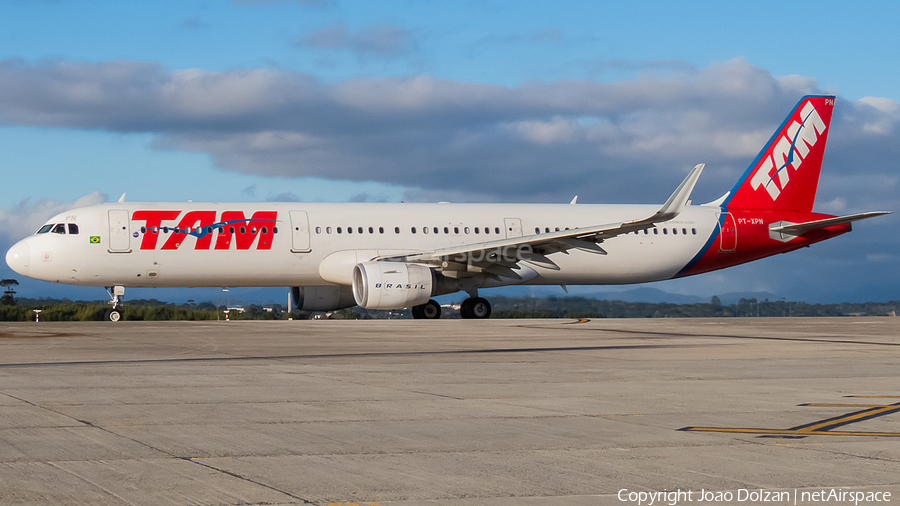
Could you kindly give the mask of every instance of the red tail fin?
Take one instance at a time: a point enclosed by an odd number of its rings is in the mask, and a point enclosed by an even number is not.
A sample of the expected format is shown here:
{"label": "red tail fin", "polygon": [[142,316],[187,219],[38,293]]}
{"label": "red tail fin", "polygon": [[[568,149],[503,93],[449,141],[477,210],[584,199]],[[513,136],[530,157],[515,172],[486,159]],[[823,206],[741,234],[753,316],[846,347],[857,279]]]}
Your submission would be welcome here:
{"label": "red tail fin", "polygon": [[802,98],[731,191],[731,196],[724,202],[723,207],[770,209],[786,209],[802,211],[812,211],[826,142],[834,104],[834,96],[807,96]]}

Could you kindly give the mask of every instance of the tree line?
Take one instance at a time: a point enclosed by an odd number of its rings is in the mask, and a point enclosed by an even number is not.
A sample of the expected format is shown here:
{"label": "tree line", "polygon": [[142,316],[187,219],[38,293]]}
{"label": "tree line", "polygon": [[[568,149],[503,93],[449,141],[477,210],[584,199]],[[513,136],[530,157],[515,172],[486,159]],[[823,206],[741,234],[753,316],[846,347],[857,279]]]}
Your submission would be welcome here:
{"label": "tree line", "polygon": [[[615,301],[573,296],[565,297],[515,297],[493,296],[491,300],[493,308],[492,318],[674,318],[715,317],[792,317],[841,316],[895,316],[900,307],[900,301],[832,304],[810,304],[797,301],[744,299],[735,304],[722,305],[716,296],[708,303],[680,304]],[[19,298],[14,305],[0,305],[0,321],[35,321],[34,309],[41,309],[40,320],[45,321],[93,321],[102,320],[104,312],[109,306],[105,301],[73,301],[66,299],[33,299]],[[209,302],[176,304],[151,299],[130,301],[123,308],[123,319],[134,321],[192,320],[224,320],[226,307],[215,305]],[[296,312],[291,315],[283,306],[276,304],[267,308],[252,303],[241,312],[232,309],[227,316],[231,320],[256,320],[305,319],[325,313]],[[411,317],[408,310],[383,311],[353,308],[327,313],[327,317],[334,319],[399,319]],[[459,318],[458,312],[445,307],[442,318]]]}

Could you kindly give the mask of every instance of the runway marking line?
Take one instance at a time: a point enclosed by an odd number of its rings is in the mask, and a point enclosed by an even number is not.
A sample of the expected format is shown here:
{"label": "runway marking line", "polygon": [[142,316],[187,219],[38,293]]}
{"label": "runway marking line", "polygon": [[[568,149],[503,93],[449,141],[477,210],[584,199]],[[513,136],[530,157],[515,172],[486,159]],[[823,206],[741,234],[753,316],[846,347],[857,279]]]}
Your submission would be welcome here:
{"label": "runway marking line", "polygon": [[[684,431],[736,433],[791,436],[800,438],[813,435],[863,436],[876,437],[900,437],[900,432],[872,432],[834,431],[835,428],[895,413],[900,411],[900,402],[892,404],[866,404],[862,405],[850,404],[806,403],[798,406],[819,407],[835,407],[866,408],[841,415],[785,429],[748,428],[706,427],[685,427],[677,430]],[[847,396],[859,398],[900,398],[900,396]]]}

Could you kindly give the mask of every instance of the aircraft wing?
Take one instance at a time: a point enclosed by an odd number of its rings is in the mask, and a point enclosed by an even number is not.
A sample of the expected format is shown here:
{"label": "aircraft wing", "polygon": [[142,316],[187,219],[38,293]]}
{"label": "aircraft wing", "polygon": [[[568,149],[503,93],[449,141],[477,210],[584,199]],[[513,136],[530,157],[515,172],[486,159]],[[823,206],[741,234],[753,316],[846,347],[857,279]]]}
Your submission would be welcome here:
{"label": "aircraft wing", "polygon": [[874,211],[839,217],[830,218],[795,224],[793,223],[784,223],[777,226],[770,226],[770,231],[787,235],[799,236],[809,231],[836,225],[844,224],[887,214],[891,213],[887,211]]}
{"label": "aircraft wing", "polygon": [[583,228],[468,244],[398,257],[387,257],[378,260],[421,263],[452,270],[484,272],[491,275],[520,278],[511,268],[522,259],[556,270],[560,269],[547,255],[558,252],[569,254],[566,250],[575,249],[604,255],[608,253],[597,244],[616,236],[651,227],[656,223],[671,220],[682,211],[705,165],[699,163],[690,173],[660,209],[651,216],[626,222],[619,222]]}

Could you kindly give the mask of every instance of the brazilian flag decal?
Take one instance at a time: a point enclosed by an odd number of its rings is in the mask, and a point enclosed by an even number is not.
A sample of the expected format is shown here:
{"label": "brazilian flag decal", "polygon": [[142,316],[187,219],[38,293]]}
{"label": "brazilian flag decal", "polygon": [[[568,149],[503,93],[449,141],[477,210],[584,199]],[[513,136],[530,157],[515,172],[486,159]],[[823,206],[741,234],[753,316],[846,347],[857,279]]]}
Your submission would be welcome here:
{"label": "brazilian flag decal", "polygon": [[93,244],[99,244],[100,242],[100,236],[90,236],[90,243]]}

